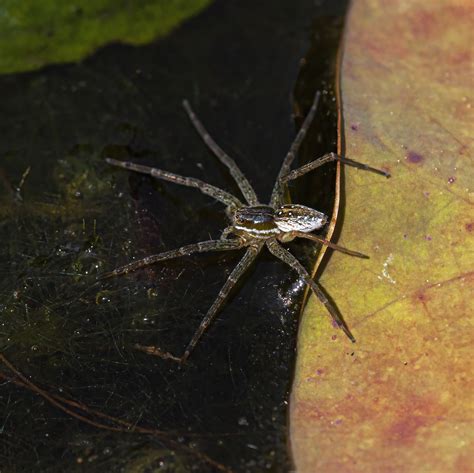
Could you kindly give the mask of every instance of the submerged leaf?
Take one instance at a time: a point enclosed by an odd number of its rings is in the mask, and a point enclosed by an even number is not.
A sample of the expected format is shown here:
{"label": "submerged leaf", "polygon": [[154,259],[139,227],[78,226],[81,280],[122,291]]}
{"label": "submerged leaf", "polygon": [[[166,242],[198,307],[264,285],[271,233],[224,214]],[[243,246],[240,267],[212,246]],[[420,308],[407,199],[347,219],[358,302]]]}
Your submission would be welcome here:
{"label": "submerged leaf", "polygon": [[345,167],[345,203],[340,244],[370,254],[371,260],[358,260],[334,252],[320,281],[338,305],[358,342],[354,345],[332,326],[322,306],[312,298],[302,320],[299,354],[292,404],[292,443],[298,472],[376,472],[380,471],[443,472],[468,471],[474,462],[472,334],[473,231],[472,188],[474,173],[468,158],[472,153],[471,67],[472,26],[468,19],[472,9],[467,1],[441,1],[429,6],[420,0],[387,2],[362,0],[355,1],[348,22],[342,71],[342,94],[348,157],[391,171],[391,180]]}

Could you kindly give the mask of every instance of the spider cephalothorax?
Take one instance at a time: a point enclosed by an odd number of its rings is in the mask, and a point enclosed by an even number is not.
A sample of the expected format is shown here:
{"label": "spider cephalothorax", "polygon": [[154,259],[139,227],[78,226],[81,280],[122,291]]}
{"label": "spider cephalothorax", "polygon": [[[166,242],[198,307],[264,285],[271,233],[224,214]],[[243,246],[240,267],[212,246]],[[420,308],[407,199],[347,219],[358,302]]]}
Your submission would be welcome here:
{"label": "spider cephalothorax", "polygon": [[209,251],[236,250],[246,248],[244,256],[233,270],[187,346],[182,356],[178,357],[154,347],[140,347],[146,352],[179,362],[185,362],[202,335],[214,318],[237,281],[242,276],[265,246],[274,255],[295,270],[325,306],[333,319],[353,342],[355,339],[337,310],[299,261],[279,243],[299,238],[303,238],[319,242],[329,247],[354,256],[366,257],[360,253],[342,248],[311,232],[322,228],[327,223],[327,216],[318,211],[302,205],[284,203],[284,193],[286,182],[294,179],[328,162],[336,160],[390,177],[388,173],[340,156],[333,153],[329,153],[297,169],[290,172],[291,165],[315,114],[320,95],[319,91],[315,96],[313,104],[285,158],[275,183],[269,205],[262,205],[250,183],[240,170],[234,160],[227,155],[212,139],[194,113],[186,100],[182,103],[194,126],[208,147],[229,170],[238,185],[246,203],[226,191],[195,178],[185,177],[163,170],[129,162],[123,162],[108,158],[105,160],[110,164],[130,170],[150,175],[156,178],[199,189],[203,193],[224,204],[230,219],[230,226],[225,229],[220,239],[204,241],[154,255],[118,268],[104,276],[115,276],[129,272],[150,264],[182,256]]}
{"label": "spider cephalothorax", "polygon": [[241,237],[263,239],[278,235],[280,231],[275,221],[275,210],[270,206],[260,205],[238,208],[233,214],[233,220],[232,225],[228,230],[229,233],[234,233]]}

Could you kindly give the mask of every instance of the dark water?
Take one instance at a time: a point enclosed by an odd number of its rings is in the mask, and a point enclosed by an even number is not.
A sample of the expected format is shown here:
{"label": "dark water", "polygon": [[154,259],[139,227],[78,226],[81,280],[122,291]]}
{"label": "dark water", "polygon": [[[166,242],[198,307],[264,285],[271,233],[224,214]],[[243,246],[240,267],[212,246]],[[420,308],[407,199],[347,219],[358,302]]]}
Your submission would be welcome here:
{"label": "dark water", "polygon": [[[287,449],[287,402],[295,357],[296,332],[302,288],[293,273],[265,253],[246,276],[184,367],[141,353],[133,345],[153,345],[180,354],[241,254],[209,254],[167,262],[114,280],[97,282],[97,275],[137,258],[219,235],[227,221],[221,205],[195,191],[109,167],[104,162],[104,155],[137,161],[202,179],[237,193],[236,184],[198,138],[180,105],[186,96],[217,142],[236,160],[264,202],[268,200],[276,174],[302,116],[293,119],[292,110],[307,111],[317,88],[326,92],[315,123],[305,143],[300,161],[334,149],[336,137],[333,92],[335,57],[347,2],[266,0],[262,1],[218,2],[162,40],[142,48],[111,44],[80,64],[49,67],[37,72],[0,78],[0,219],[0,347],[6,356],[41,392],[3,365],[0,392],[0,463],[2,472],[122,471],[129,472],[215,471],[217,467],[204,454],[235,472],[288,471],[292,468]],[[329,168],[304,179],[291,189],[293,200],[329,212],[332,205],[333,169]],[[293,245],[291,249],[309,265],[314,253],[309,244]],[[20,192],[14,189],[28,166],[32,168]]]}

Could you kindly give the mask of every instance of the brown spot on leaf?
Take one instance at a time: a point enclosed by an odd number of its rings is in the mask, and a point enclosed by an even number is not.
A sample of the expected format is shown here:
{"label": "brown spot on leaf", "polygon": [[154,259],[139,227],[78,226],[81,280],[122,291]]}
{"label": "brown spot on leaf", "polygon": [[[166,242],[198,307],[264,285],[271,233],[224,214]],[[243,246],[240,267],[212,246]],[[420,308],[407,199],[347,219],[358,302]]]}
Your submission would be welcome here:
{"label": "brown spot on leaf", "polygon": [[424,157],[420,154],[414,151],[409,151],[406,156],[407,161],[414,164],[419,164],[423,162],[424,161]]}
{"label": "brown spot on leaf", "polygon": [[468,232],[472,232],[474,228],[474,222],[470,222],[465,225],[465,227]]}
{"label": "brown spot on leaf", "polygon": [[436,31],[436,18],[434,14],[425,10],[426,11],[419,11],[415,17],[415,20],[412,25],[412,31],[414,34],[416,36],[425,38],[433,35],[433,31]]}
{"label": "brown spot on leaf", "polygon": [[415,299],[420,302],[423,303],[427,302],[428,298],[428,297],[425,291],[421,292],[419,292],[415,294]]}
{"label": "brown spot on leaf", "polygon": [[406,445],[414,442],[418,433],[419,429],[432,426],[443,416],[445,409],[439,403],[432,399],[428,398],[416,398],[412,399],[407,399],[405,404],[401,406],[396,420],[389,426],[384,435],[388,441]]}

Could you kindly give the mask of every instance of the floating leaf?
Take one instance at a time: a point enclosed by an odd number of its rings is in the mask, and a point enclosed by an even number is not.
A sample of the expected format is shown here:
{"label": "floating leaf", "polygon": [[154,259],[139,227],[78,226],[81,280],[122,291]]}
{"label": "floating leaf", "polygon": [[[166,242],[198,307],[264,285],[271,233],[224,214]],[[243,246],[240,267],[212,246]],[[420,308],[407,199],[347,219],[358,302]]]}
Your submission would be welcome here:
{"label": "floating leaf", "polygon": [[44,0],[40,2],[33,0],[24,0],[20,2],[13,0],[4,0],[0,6],[0,73],[10,73],[35,69],[46,64],[80,60],[100,46],[112,41],[121,41],[133,44],[143,44],[166,34],[174,27],[186,18],[196,13],[209,4],[211,0],[143,0],[131,2],[116,2],[109,0],[77,0],[72,3],[55,0]]}
{"label": "floating leaf", "polygon": [[354,346],[341,332],[332,327],[323,307],[311,299],[303,318],[292,404],[292,445],[298,472],[453,472],[472,471],[474,456],[472,357],[473,267],[472,235],[474,227],[472,200],[473,169],[469,162],[473,116],[471,105],[472,83],[472,23],[468,22],[473,7],[466,1],[444,0],[428,5],[424,2],[361,0],[354,2],[348,21],[342,75],[342,90],[347,156],[391,171],[391,180],[351,168],[344,168],[345,190],[340,244],[370,254],[371,260],[358,260],[334,252],[320,281],[338,305],[358,341]]}

